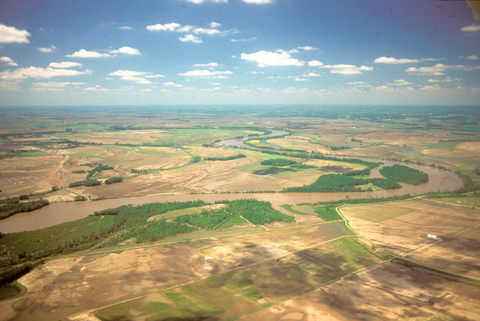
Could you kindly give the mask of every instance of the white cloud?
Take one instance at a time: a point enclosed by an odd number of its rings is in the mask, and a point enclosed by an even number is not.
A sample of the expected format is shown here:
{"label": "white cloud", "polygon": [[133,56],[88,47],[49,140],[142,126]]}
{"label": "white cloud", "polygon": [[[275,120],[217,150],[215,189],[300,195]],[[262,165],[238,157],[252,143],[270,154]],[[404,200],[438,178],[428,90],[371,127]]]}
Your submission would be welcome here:
{"label": "white cloud", "polygon": [[302,77],[321,77],[321,75],[313,72],[310,72],[310,73],[302,75]]}
{"label": "white cloud", "polygon": [[119,49],[110,51],[110,53],[115,54],[120,54],[118,53],[129,55],[140,55],[140,51],[137,49],[126,46],[120,48]]}
{"label": "white cloud", "polygon": [[347,82],[348,85],[365,85],[368,83],[361,81],[358,81],[354,82]]}
{"label": "white cloud", "polygon": [[274,2],[274,0],[241,0],[244,2],[250,4],[270,4]]}
{"label": "white cloud", "polygon": [[222,34],[222,32],[217,29],[209,28],[196,28],[191,31],[195,34],[203,34],[211,36],[218,35]]}
{"label": "white cloud", "polygon": [[297,48],[305,51],[309,51],[318,50],[320,49],[315,47],[309,46],[300,46]]}
{"label": "white cloud", "polygon": [[19,82],[17,81],[10,81],[0,80],[0,91],[16,91],[20,90],[20,87],[18,85]]}
{"label": "white cloud", "polygon": [[62,91],[65,87],[70,86],[77,86],[85,84],[86,83],[80,82],[39,82],[32,85],[36,86],[31,90],[38,91]]}
{"label": "white cloud", "polygon": [[406,81],[407,80],[401,79],[397,79],[396,81],[395,79],[393,83],[389,83],[388,85],[393,86],[403,86],[410,85],[414,84],[414,83]]}
{"label": "white cloud", "polygon": [[452,78],[448,76],[444,79],[428,79],[427,82],[432,83],[444,83],[459,82],[463,79],[459,78]]}
{"label": "white cloud", "polygon": [[270,52],[262,50],[255,53],[249,54],[241,53],[241,59],[258,63],[258,67],[273,66],[303,66],[304,62],[290,56],[287,52],[282,50],[278,50],[275,52]]}
{"label": "white cloud", "polygon": [[247,38],[241,39],[230,39],[230,41],[235,43],[238,42],[247,42],[257,40],[257,38],[255,37],[250,38],[246,39]]}
{"label": "white cloud", "polygon": [[84,49],[80,49],[82,50],[77,51],[70,55],[66,55],[66,57],[75,58],[97,58],[112,57],[108,54],[104,54],[93,51],[88,51]]}
{"label": "white cloud", "polygon": [[40,51],[40,52],[47,53],[53,53],[57,48],[58,47],[51,45],[53,46],[47,47],[40,47],[36,49]]}
{"label": "white cloud", "polygon": [[472,24],[472,25],[464,27],[460,29],[463,32],[479,32],[480,30],[480,25],[476,24]]}
{"label": "white cloud", "polygon": [[16,27],[7,26],[3,24],[0,24],[0,43],[29,43],[29,39],[27,38],[31,36],[31,34],[26,30],[21,30],[14,28]]}
{"label": "white cloud", "polygon": [[200,43],[204,42],[202,40],[202,38],[192,35],[186,35],[185,37],[181,37],[177,39],[181,41],[182,42],[187,42]]}
{"label": "white cloud", "polygon": [[443,88],[438,85],[430,86],[429,84],[428,86],[424,86],[420,88],[419,89],[419,90],[426,91],[433,91],[440,90]]}
{"label": "white cloud", "polygon": [[132,81],[138,84],[151,84],[152,82],[145,78],[154,78],[165,77],[162,75],[158,75],[160,74],[155,75],[149,72],[144,72],[125,70],[118,70],[108,74],[111,76],[119,76],[121,80],[130,81]]}
{"label": "white cloud", "polygon": [[308,66],[315,67],[323,66],[323,63],[317,60],[313,60],[313,61],[308,62]]}
{"label": "white cloud", "polygon": [[218,28],[222,26],[220,23],[214,22],[212,22],[209,24],[211,28]]}
{"label": "white cloud", "polygon": [[435,61],[438,59],[430,58],[412,59],[400,58],[400,59],[392,57],[387,57],[383,56],[383,57],[376,58],[373,63],[393,64],[394,64],[417,63],[427,61]]}
{"label": "white cloud", "polygon": [[467,57],[466,58],[466,59],[473,60],[478,60],[479,58],[479,57],[475,55],[471,55]]}
{"label": "white cloud", "polygon": [[176,31],[176,29],[181,27],[181,25],[177,23],[168,23],[166,24],[160,24],[150,25],[146,27],[147,30],[152,31]]}
{"label": "white cloud", "polygon": [[28,78],[49,78],[63,76],[75,76],[91,74],[92,72],[91,70],[81,71],[65,69],[60,69],[48,67],[49,68],[33,67],[29,67],[27,68],[23,68],[17,69],[13,71],[8,70],[6,71],[0,72],[0,79],[9,80],[20,80]]}
{"label": "white cloud", "polygon": [[181,33],[190,33],[178,39],[183,42],[201,43],[203,42],[201,38],[196,35],[218,36],[225,35],[230,31],[222,31],[216,28],[221,27],[221,24],[216,22],[209,22],[209,28],[205,28],[188,25],[183,26],[179,23],[171,22],[173,23],[151,25],[147,26],[147,30],[154,31],[167,31]]}
{"label": "white cloud", "polygon": [[456,65],[452,65],[436,64],[436,65],[429,67],[411,67],[406,69],[405,72],[412,73],[416,73],[420,75],[430,75],[437,76],[444,75],[447,70],[451,70],[470,71],[480,69],[480,66],[474,66]]}
{"label": "white cloud", "polygon": [[58,62],[53,62],[49,64],[49,67],[56,68],[64,69],[66,68],[79,67],[83,65],[81,63],[73,62],[64,62],[56,63]]}
{"label": "white cloud", "polygon": [[365,66],[363,66],[363,65],[359,67],[354,65],[340,64],[336,64],[338,65],[321,65],[318,67],[323,68],[330,69],[330,73],[337,74],[350,75],[359,74],[363,74],[363,71],[369,71],[373,70],[373,67]]}
{"label": "white cloud", "polygon": [[230,71],[220,71],[200,70],[195,70],[193,71],[189,71],[185,73],[180,73],[177,75],[184,76],[198,77],[213,78],[226,78],[225,74],[226,75],[230,75],[234,73]]}
{"label": "white cloud", "polygon": [[165,86],[170,87],[183,87],[183,85],[174,83],[175,82],[167,82],[162,84]]}
{"label": "white cloud", "polygon": [[12,58],[5,56],[1,57],[0,58],[0,62],[2,62],[6,64],[8,66],[15,67],[19,65],[13,61],[15,60],[12,59]]}
{"label": "white cloud", "polygon": [[204,64],[195,64],[194,67],[203,67],[214,68],[219,67],[219,64],[215,62],[210,62],[212,63]]}
{"label": "white cloud", "polygon": [[133,28],[128,26],[122,26],[117,29],[124,30],[133,30]]}
{"label": "white cloud", "polygon": [[98,85],[94,86],[96,87],[88,87],[83,89],[83,91],[94,92],[107,92],[110,90],[101,87]]}
{"label": "white cloud", "polygon": [[296,77],[294,80],[295,81],[308,81],[308,79]]}

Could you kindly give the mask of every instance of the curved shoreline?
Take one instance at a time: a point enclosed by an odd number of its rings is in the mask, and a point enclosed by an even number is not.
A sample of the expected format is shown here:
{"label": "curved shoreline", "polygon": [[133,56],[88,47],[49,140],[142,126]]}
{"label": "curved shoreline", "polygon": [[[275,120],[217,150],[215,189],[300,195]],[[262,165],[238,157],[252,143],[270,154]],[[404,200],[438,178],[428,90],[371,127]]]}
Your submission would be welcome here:
{"label": "curved shoreline", "polygon": [[[401,183],[403,188],[390,190],[338,193],[282,193],[278,192],[270,193],[257,192],[245,193],[240,192],[224,193],[192,194],[167,194],[131,197],[125,197],[92,201],[80,202],[54,203],[35,211],[24,213],[20,213],[0,221],[0,233],[10,233],[40,229],[58,224],[83,218],[97,211],[129,204],[136,205],[154,202],[164,202],[202,200],[212,203],[219,200],[230,200],[250,198],[271,202],[273,204],[285,204],[314,203],[324,201],[334,201],[348,198],[352,199],[363,198],[381,198],[408,194],[413,195],[420,195],[435,192],[448,192],[453,191],[461,187],[463,183],[459,177],[453,172],[428,166],[392,161],[384,161],[384,167],[396,163],[405,165],[426,172],[429,176],[429,182],[416,186]],[[377,167],[371,172],[372,178],[379,174],[378,170],[382,167]]]}

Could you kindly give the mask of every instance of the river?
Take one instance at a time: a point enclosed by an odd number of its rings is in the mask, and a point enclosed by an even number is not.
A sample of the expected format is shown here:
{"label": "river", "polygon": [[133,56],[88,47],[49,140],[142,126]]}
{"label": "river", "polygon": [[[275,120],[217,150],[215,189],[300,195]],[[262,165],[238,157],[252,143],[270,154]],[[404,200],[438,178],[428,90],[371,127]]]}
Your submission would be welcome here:
{"label": "river", "polygon": [[[287,204],[310,203],[337,200],[348,198],[377,198],[402,195],[406,194],[417,195],[440,191],[453,191],[461,187],[464,182],[453,172],[428,166],[386,160],[382,160],[383,165],[371,170],[371,177],[384,177],[378,172],[381,167],[396,164],[403,164],[422,171],[429,175],[429,182],[417,186],[401,183],[401,189],[364,192],[334,193],[239,193],[217,194],[171,194],[131,197],[93,201],[58,203],[54,203],[33,212],[16,214],[6,219],[0,220],[0,232],[9,233],[39,229],[70,221],[81,219],[97,211],[129,204],[138,205],[153,202],[170,202],[175,201],[179,202],[197,200],[203,200],[210,203],[220,200],[233,200],[245,198],[254,198],[259,200],[268,201],[274,204]],[[250,137],[225,140],[218,143],[223,146],[234,147],[245,147],[242,142]],[[271,134],[259,136],[261,137],[282,135],[287,132],[274,130]],[[380,161],[373,159],[364,159],[370,161]]]}

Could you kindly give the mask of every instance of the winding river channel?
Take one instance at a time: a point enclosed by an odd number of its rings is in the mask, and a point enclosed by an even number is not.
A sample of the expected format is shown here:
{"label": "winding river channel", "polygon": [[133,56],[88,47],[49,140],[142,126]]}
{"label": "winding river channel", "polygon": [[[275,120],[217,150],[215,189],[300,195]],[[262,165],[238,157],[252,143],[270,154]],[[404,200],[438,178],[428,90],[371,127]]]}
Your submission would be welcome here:
{"label": "winding river channel", "polygon": [[[26,213],[20,213],[0,221],[0,232],[9,233],[39,229],[70,221],[81,219],[97,211],[129,204],[136,205],[154,202],[168,202],[175,201],[179,202],[195,200],[203,200],[207,202],[214,202],[220,200],[233,200],[247,198],[253,198],[264,201],[268,201],[274,204],[287,204],[310,203],[338,200],[348,198],[366,198],[370,197],[377,198],[409,194],[416,195],[440,191],[453,191],[461,187],[464,182],[453,172],[428,166],[385,160],[381,160],[384,164],[371,170],[371,177],[382,177],[378,170],[385,166],[390,166],[394,164],[403,164],[422,171],[428,174],[429,182],[416,186],[400,183],[403,188],[391,190],[339,193],[258,193],[198,194],[167,194],[136,197],[127,197],[94,201],[59,203],[54,203],[35,211]],[[227,147],[249,147],[243,144],[245,140],[251,137],[224,140],[217,144]],[[272,131],[270,135],[256,136],[259,138],[286,134],[286,131]],[[364,159],[370,161],[379,161],[372,159]]]}

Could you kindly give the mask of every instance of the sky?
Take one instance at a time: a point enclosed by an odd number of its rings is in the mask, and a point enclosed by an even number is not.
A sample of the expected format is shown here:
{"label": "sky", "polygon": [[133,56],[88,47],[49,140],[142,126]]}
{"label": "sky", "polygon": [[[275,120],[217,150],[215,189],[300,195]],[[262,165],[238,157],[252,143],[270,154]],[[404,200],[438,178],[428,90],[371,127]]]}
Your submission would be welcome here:
{"label": "sky", "polygon": [[0,0],[0,106],[138,105],[209,104],[317,104],[480,105],[480,25],[467,1],[377,0],[76,0]]}

